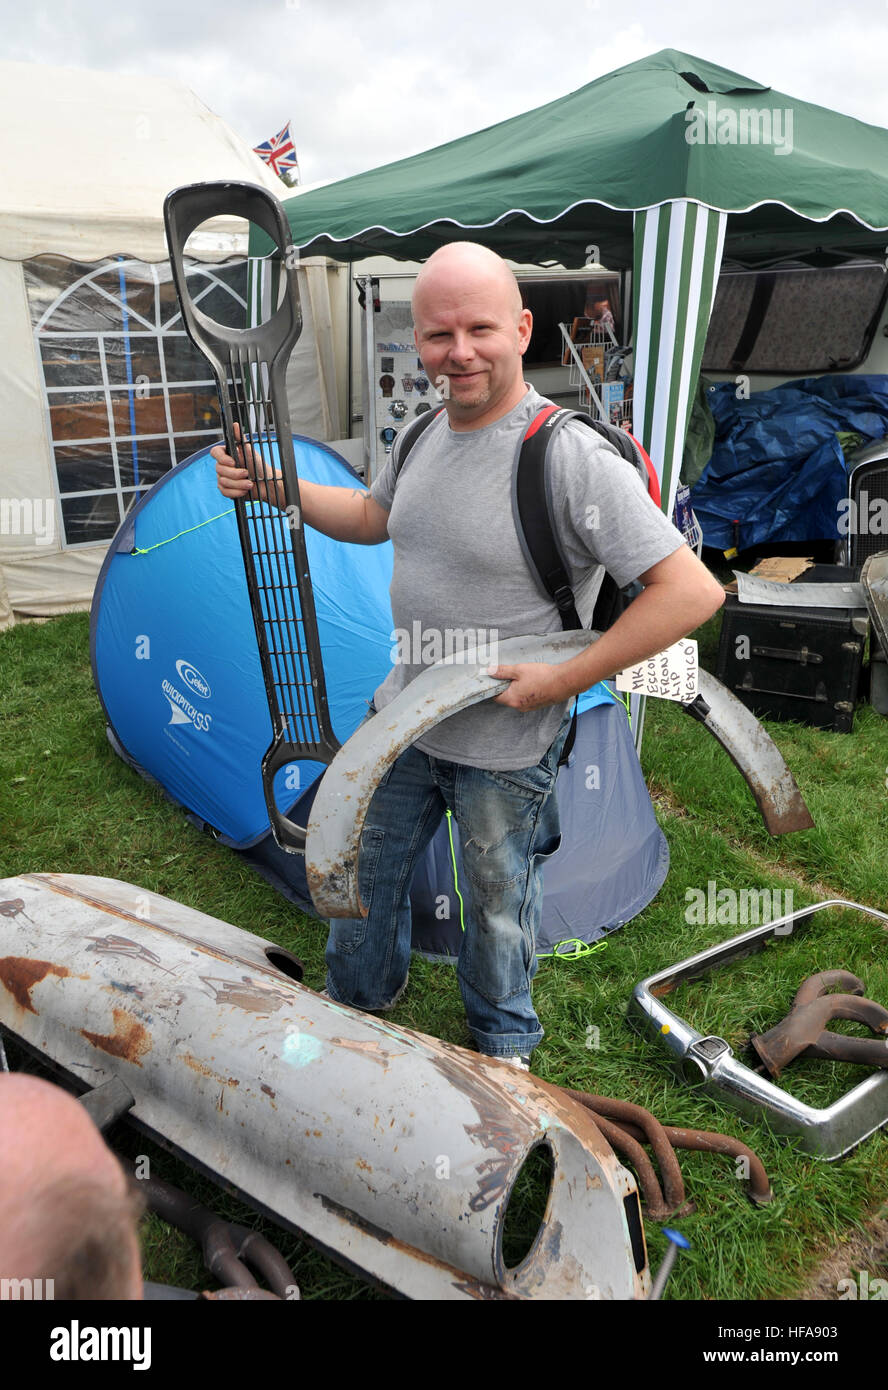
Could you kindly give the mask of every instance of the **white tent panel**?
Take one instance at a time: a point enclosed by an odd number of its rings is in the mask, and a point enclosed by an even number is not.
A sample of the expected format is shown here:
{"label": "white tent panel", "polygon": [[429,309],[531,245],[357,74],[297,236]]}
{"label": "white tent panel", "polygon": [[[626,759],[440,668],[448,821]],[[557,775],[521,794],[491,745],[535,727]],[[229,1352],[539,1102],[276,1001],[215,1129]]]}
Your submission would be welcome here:
{"label": "white tent panel", "polygon": [[[0,469],[0,628],[10,622],[9,608],[23,616],[48,615],[88,606],[113,526],[162,467],[165,436],[169,436],[170,462],[206,444],[194,432],[215,428],[208,414],[212,384],[194,387],[193,422],[188,422],[190,383],[153,374],[148,392],[158,405],[136,399],[119,362],[140,352],[160,363],[150,332],[168,332],[165,302],[155,301],[156,323],[146,323],[132,300],[121,314],[105,261],[129,275],[124,262],[148,263],[159,292],[170,277],[162,216],[164,196],[175,187],[208,180],[247,181],[280,196],[284,186],[251,149],[187,87],[166,79],[1,62],[0,67],[0,120],[6,155],[0,193],[0,408],[6,429]],[[315,258],[299,272],[304,326],[287,378],[293,430],[328,440],[341,432],[334,355],[345,350],[331,335],[331,294],[340,269]],[[247,251],[246,223],[235,219],[214,219],[190,238],[187,253],[209,270]],[[62,132],[67,158],[50,181],[33,151],[56,146]],[[78,414],[85,419],[90,392],[93,401],[107,400],[106,422],[94,431],[79,429]],[[56,312],[64,303],[65,263],[71,266],[69,294],[83,292],[86,307],[78,318]],[[66,449],[64,482],[57,480],[54,450]],[[53,272],[33,257],[64,257]],[[79,492],[84,499],[79,514],[71,498]],[[117,376],[105,366],[116,353]],[[73,363],[69,388],[64,363]],[[89,287],[94,270],[100,287]]]}
{"label": "white tent panel", "polygon": [[47,430],[41,374],[30,319],[21,263],[0,260],[0,313],[2,317],[2,341],[0,345],[0,417],[5,423],[5,438],[0,465],[0,541],[4,562],[8,559],[20,560],[60,548],[58,539],[37,545],[33,528],[29,524],[39,503],[41,508],[56,495]]}
{"label": "white tent panel", "polygon": [[[74,260],[91,261],[122,252],[146,260],[166,260],[162,215],[162,199],[172,188],[196,182],[229,179],[262,184],[278,196],[284,186],[253,151],[187,87],[171,79],[4,62],[0,64],[0,123],[7,152],[0,192],[0,256],[11,260],[65,250]],[[60,136],[65,140],[66,159],[48,180],[44,164],[33,152],[57,147]],[[219,221],[222,238],[244,230],[241,223]],[[220,246],[209,245],[199,254],[218,260]]]}
{"label": "white tent panel", "polygon": [[104,545],[76,549],[34,556],[20,562],[3,560],[2,574],[13,613],[17,618],[55,615],[89,608],[98,575],[107,550]]}
{"label": "white tent panel", "polygon": [[0,631],[14,624],[15,620],[14,614],[8,594],[4,575],[0,567]]}

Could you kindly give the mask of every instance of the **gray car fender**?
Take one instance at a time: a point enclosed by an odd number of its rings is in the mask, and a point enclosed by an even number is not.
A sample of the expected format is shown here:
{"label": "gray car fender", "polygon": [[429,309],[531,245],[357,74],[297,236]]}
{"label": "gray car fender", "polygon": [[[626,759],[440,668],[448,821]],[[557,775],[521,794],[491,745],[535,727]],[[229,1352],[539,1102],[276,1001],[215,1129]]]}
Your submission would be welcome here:
{"label": "gray car fender", "polygon": [[[446,717],[503,691],[510,682],[487,675],[490,656],[475,661],[471,651],[441,661],[425,669],[375,717],[361,725],[335,756],[322,780],[310,814],[306,843],[306,878],[317,912],[326,917],[357,917],[367,915],[358,892],[358,863],[361,835],[373,793],[387,770],[404,749]],[[701,696],[689,710],[723,746],[748,782],[769,831],[774,835],[814,824],[797,786],[778,749],[757,719],[713,677],[700,671]],[[558,664],[583,653],[600,634],[585,630],[507,639],[497,646],[497,664],[543,663]]]}

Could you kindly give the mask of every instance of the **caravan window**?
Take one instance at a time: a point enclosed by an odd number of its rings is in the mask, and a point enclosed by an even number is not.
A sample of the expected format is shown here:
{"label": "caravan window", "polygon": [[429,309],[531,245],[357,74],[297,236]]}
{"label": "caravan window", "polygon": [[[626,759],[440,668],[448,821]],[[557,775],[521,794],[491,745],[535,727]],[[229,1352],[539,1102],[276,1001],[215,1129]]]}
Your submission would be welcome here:
{"label": "caravan window", "polygon": [[867,355],[888,294],[888,278],[881,264],[854,264],[828,269],[794,268],[766,271],[727,271],[720,274],[703,357],[703,371],[719,372],[772,373],[789,376],[809,375],[852,370]]}
{"label": "caravan window", "polygon": [[[38,355],[43,370],[44,396],[67,547],[109,540],[135,501],[168,470],[220,436],[219,406],[209,364],[185,335],[168,263],[151,264],[123,257],[89,265],[54,256],[42,256],[25,263],[25,278]],[[246,324],[246,260],[240,259],[217,265],[189,262],[188,275],[192,297],[219,321],[238,327]]]}

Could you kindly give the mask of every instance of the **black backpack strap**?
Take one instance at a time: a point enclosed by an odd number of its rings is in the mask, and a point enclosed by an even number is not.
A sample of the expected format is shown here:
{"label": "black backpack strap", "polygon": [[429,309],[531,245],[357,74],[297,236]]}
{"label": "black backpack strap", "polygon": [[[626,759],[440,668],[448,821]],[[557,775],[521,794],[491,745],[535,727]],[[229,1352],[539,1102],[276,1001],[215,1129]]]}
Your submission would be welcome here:
{"label": "black backpack strap", "polygon": [[[567,567],[557,542],[551,512],[551,496],[546,484],[546,457],[553,434],[572,413],[550,404],[540,410],[528,428],[521,442],[513,482],[513,506],[518,537],[529,566],[558,607],[564,630],[578,630],[583,626],[577,613]],[[575,742],[578,703],[575,699],[571,724],[559,758],[559,767],[567,763]]]}
{"label": "black backpack strap", "polygon": [[[632,437],[618,427],[594,419],[587,414],[548,403],[538,412],[521,441],[513,477],[513,508],[517,532],[526,561],[543,589],[557,604],[564,630],[577,630],[583,627],[576,608],[566,560],[557,542],[553,513],[553,502],[546,465],[549,448],[557,432],[571,419],[576,419],[613,444],[620,456],[635,467],[648,488],[649,471],[643,453]],[[626,605],[614,578],[605,570],[592,618],[592,628],[601,631],[609,627]],[[572,723],[559,760],[559,767],[567,762],[575,740],[577,708],[575,703]]]}
{"label": "black backpack strap", "polygon": [[[578,420],[613,445],[622,458],[634,465],[648,491],[651,469],[641,448],[626,431],[578,411],[557,407],[550,403],[540,410],[528,428],[521,442],[513,478],[513,511],[518,535],[526,561],[543,589],[558,606],[564,629],[578,629],[583,626],[576,611],[567,562],[557,542],[553,511],[554,506],[546,464],[549,449],[556,434],[570,420]],[[604,630],[614,619],[620,592],[613,579],[606,570],[591,623],[594,629]]]}
{"label": "black backpack strap", "polygon": [[576,609],[566,563],[557,542],[551,511],[552,501],[550,492],[546,485],[546,459],[553,434],[573,413],[550,404],[540,410],[523,436],[513,477],[513,507],[518,537],[527,563],[543,588],[557,604],[564,630],[577,630],[583,627]]}
{"label": "black backpack strap", "polygon": [[423,433],[440,414],[444,407],[442,403],[437,408],[433,408],[417,417],[399,432],[397,439],[393,445],[392,456],[395,478],[397,478],[412,448]]}

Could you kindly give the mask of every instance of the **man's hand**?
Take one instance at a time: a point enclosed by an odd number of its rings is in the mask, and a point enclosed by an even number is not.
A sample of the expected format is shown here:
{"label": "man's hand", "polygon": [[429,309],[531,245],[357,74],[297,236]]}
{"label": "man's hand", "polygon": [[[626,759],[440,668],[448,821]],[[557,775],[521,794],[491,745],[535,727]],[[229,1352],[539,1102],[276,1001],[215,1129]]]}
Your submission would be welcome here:
{"label": "man's hand", "polygon": [[523,711],[527,711],[551,704],[560,704],[569,698],[570,692],[565,689],[565,681],[558,665],[538,663],[495,666],[488,668],[488,674],[497,678],[509,679],[511,683],[506,690],[494,698],[493,702],[509,706]]}
{"label": "man's hand", "polygon": [[[337,487],[300,479],[298,486],[302,521],[334,539],[360,544],[379,544],[387,539],[388,512],[377,504],[365,488]],[[282,476],[248,445],[241,444],[239,427],[235,423],[237,460],[231,457],[223,445],[217,445],[210,452],[216,463],[217,486],[222,495],[233,500],[243,498],[252,501],[266,501],[282,510],[288,510]]]}
{"label": "man's hand", "polygon": [[639,576],[645,588],[603,635],[580,654],[558,665],[530,664],[490,667],[489,674],[510,679],[511,684],[495,701],[526,711],[552,703],[561,703],[620,671],[664,650],[708,619],[725,600],[725,590],[685,544]]}
{"label": "man's hand", "polygon": [[210,452],[216,463],[217,486],[222,495],[232,500],[240,498],[267,501],[274,505],[284,507],[282,492],[278,490],[277,481],[279,475],[260,458],[255,456],[252,447],[241,443],[240,426],[235,422],[234,429],[238,441],[236,449],[237,461],[227,453],[224,445],[217,445]]}

